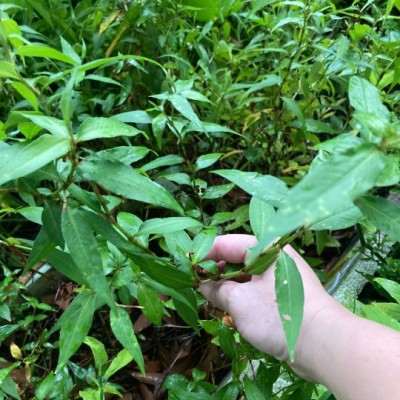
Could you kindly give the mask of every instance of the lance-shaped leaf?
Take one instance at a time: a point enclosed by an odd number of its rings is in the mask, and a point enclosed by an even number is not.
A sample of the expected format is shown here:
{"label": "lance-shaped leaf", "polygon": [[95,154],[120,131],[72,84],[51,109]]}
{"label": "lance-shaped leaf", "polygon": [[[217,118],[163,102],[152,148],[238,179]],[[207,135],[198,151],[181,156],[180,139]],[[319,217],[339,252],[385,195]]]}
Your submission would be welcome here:
{"label": "lance-shaped leaf", "polygon": [[69,138],[69,134],[68,130],[64,121],[56,118],[42,115],[37,115],[30,113],[26,113],[20,112],[22,113],[18,113],[23,117],[28,119],[38,126],[46,130],[52,134],[52,135],[67,138]]}
{"label": "lance-shaped leaf", "polygon": [[123,136],[135,136],[141,132],[141,131],[116,119],[110,118],[88,118],[79,126],[76,136],[77,141],[80,142],[96,139],[103,138],[109,138]]}
{"label": "lance-shaped leaf", "polygon": [[283,236],[303,226],[309,226],[316,222],[328,217],[348,206],[352,201],[372,188],[385,166],[382,154],[375,145],[364,144],[340,154],[335,154],[312,169],[300,183],[290,190],[288,198],[271,220],[266,233],[259,241],[258,245],[251,250],[246,261],[247,265],[253,263],[257,256],[277,237]]}
{"label": "lance-shaped leaf", "polygon": [[274,206],[279,206],[286,198],[288,194],[288,189],[285,183],[276,177],[268,175],[262,175],[252,172],[245,172],[233,169],[231,170],[215,170],[213,172],[225,178],[234,183],[246,192],[259,199],[268,202]]}
{"label": "lance-shaped leaf", "polygon": [[171,217],[169,218],[156,218],[145,221],[140,228],[136,235],[137,236],[152,234],[163,234],[180,231],[186,229],[196,227],[200,227],[203,225],[198,221],[189,217]]}
{"label": "lance-shaped leaf", "polygon": [[181,289],[193,286],[192,285],[192,277],[185,273],[175,268],[170,264],[163,260],[154,256],[145,253],[141,251],[133,244],[120,235],[112,226],[109,222],[105,220],[97,214],[85,211],[81,213],[95,232],[102,235],[107,240],[114,245],[131,259],[134,263],[138,265],[143,272],[156,281],[175,289]]}
{"label": "lance-shaped leaf", "polygon": [[60,370],[74,353],[75,353],[83,342],[91,327],[95,308],[95,296],[93,292],[86,291],[79,294],[72,302],[65,311],[60,321],[61,326],[60,337],[60,353],[57,370]]}
{"label": "lance-shaped leaf", "polygon": [[96,293],[99,296],[112,308],[115,308],[115,303],[106,279],[103,269],[102,260],[98,250],[98,246],[90,226],[80,213],[69,208],[62,214],[62,229],[65,241],[72,259],[74,263],[82,273],[85,280]]}
{"label": "lance-shaped leaf", "polygon": [[118,306],[115,310],[111,310],[110,315],[110,320],[111,328],[115,336],[125,349],[129,351],[138,365],[143,375],[145,372],[143,355],[139,344],[136,337],[131,320],[128,313],[123,309]]}
{"label": "lance-shaped leaf", "polygon": [[372,196],[363,196],[355,201],[355,203],[360,210],[378,229],[388,234],[393,239],[400,242],[400,207],[384,198]]}
{"label": "lance-shaped leaf", "polygon": [[183,209],[170,193],[161,186],[148,178],[142,175],[130,166],[118,162],[114,162],[103,160],[95,160],[81,163],[79,170],[83,174],[83,178],[94,181],[106,189],[116,194],[135,200],[174,210],[180,214],[183,214]]}
{"label": "lance-shaped leaf", "polygon": [[0,185],[11,180],[25,176],[35,171],[54,160],[66,154],[70,149],[70,140],[67,138],[57,137],[48,135],[44,135],[39,138],[26,144],[16,144],[9,146],[3,146],[1,150],[0,165]]}
{"label": "lance-shaped leaf", "polygon": [[295,348],[302,322],[303,317],[304,299],[304,291],[301,276],[294,261],[290,257],[289,255],[282,251],[277,261],[275,272],[275,289],[279,313],[282,323],[286,339],[287,346],[290,359],[293,363],[295,355]]}
{"label": "lance-shaped leaf", "polygon": [[275,210],[272,205],[254,196],[253,196],[250,202],[249,210],[250,224],[253,232],[257,238],[263,237],[267,230],[267,228],[271,219],[275,214]]}

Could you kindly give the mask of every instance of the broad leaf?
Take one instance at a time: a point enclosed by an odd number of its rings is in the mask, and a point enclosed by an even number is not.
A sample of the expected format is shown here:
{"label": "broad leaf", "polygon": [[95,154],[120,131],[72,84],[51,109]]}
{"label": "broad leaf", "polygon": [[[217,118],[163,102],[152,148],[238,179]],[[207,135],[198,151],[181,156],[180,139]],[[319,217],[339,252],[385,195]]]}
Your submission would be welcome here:
{"label": "broad leaf", "polygon": [[129,165],[144,158],[148,154],[150,150],[146,147],[140,146],[122,146],[118,147],[114,147],[101,151],[95,153],[90,156],[91,159],[100,159],[112,161],[118,161],[125,164]]}
{"label": "broad leaf", "polygon": [[45,202],[45,206],[42,215],[43,228],[47,234],[49,238],[62,248],[64,245],[64,241],[63,234],[61,228],[61,207],[56,204],[52,202]]}
{"label": "broad leaf", "polygon": [[39,138],[25,144],[16,144],[2,148],[0,161],[0,185],[11,180],[25,176],[35,171],[54,160],[66,154],[70,149],[70,139],[58,137],[48,135],[44,135]]}
{"label": "broad leaf", "polygon": [[376,278],[375,277],[374,282],[378,283],[381,287],[383,287],[396,302],[400,304],[400,284],[394,281],[388,279],[380,278]]}
{"label": "broad leaf", "polygon": [[184,162],[184,158],[177,155],[168,155],[166,156],[160,157],[142,166],[140,169],[144,171],[148,171],[154,169],[166,166],[170,166],[180,164]]}
{"label": "broad leaf", "polygon": [[26,45],[21,47],[16,50],[16,53],[21,56],[29,57],[33,57],[48,58],[58,60],[64,62],[68,64],[76,65],[80,64],[75,61],[75,60],[68,56],[50,47],[42,45]]}
{"label": "broad leaf", "polygon": [[304,299],[304,290],[301,276],[294,261],[283,250],[277,261],[275,272],[275,289],[279,313],[286,339],[287,346],[290,359],[293,363],[295,356],[295,350],[296,344],[301,327],[303,317]]}
{"label": "broad leaf", "polygon": [[318,221],[331,216],[338,211],[348,206],[352,201],[372,188],[384,167],[383,154],[373,145],[362,145],[356,148],[340,154],[335,154],[311,170],[300,183],[290,190],[288,198],[270,222],[267,232],[250,252],[249,256],[246,260],[247,265],[251,264],[267,245],[277,238],[285,235],[302,226],[310,226]]}
{"label": "broad leaf", "polygon": [[193,289],[189,288],[181,289],[180,293],[184,296],[186,300],[185,302],[181,302],[178,298],[174,297],[173,299],[173,303],[178,314],[187,324],[193,328],[196,333],[199,333],[199,327],[198,323],[199,317],[197,311],[197,306],[196,297]]}
{"label": "broad leaf", "polygon": [[134,358],[131,353],[127,350],[123,348],[112,361],[110,365],[106,371],[104,375],[104,379],[107,380],[114,374],[131,362]]}
{"label": "broad leaf", "polygon": [[180,231],[186,229],[197,227],[201,227],[203,225],[198,221],[189,217],[172,217],[168,218],[158,218],[150,219],[144,222],[135,236],[147,235],[152,234],[163,234]]}
{"label": "broad leaf", "polygon": [[207,228],[208,229],[199,233],[194,237],[192,246],[191,250],[192,256],[192,264],[196,264],[203,260],[209,253],[213,245],[217,232],[215,229],[211,229]]}
{"label": "broad leaf", "polygon": [[354,76],[350,79],[349,90],[349,95],[350,103],[358,112],[365,113],[370,113],[375,114],[382,118],[388,118],[389,112],[387,108],[383,105],[378,89],[373,85],[365,79]]}
{"label": "broad leaf", "polygon": [[363,196],[354,202],[361,211],[376,227],[389,235],[393,239],[400,242],[400,207],[384,198],[372,196]]}
{"label": "broad leaf", "polygon": [[92,325],[93,316],[95,309],[95,297],[93,292],[84,291],[79,294],[72,302],[65,311],[61,320],[60,343],[60,352],[57,369],[60,370],[66,363],[69,359],[78,349],[83,342],[89,331]]}
{"label": "broad leaf", "polygon": [[251,172],[244,172],[237,170],[217,170],[213,172],[229,180],[251,195],[269,203],[274,206],[278,206],[286,199],[288,192],[286,184],[278,178],[268,175],[262,175]]}
{"label": "broad leaf", "polygon": [[352,204],[345,208],[341,210],[336,211],[335,214],[323,218],[318,221],[309,227],[311,228],[309,229],[318,231],[321,230],[338,230],[347,228],[354,225],[360,221],[362,217],[362,214],[358,208]]}
{"label": "broad leaf", "polygon": [[143,374],[145,373],[144,361],[141,349],[134,332],[132,322],[130,318],[128,313],[123,309],[119,307],[115,309],[110,311],[110,322],[111,328],[115,336],[125,349],[129,351],[138,365],[140,369]]}
{"label": "broad leaf", "polygon": [[0,61],[0,77],[3,78],[11,78],[19,80],[21,78],[20,77],[16,69],[15,65],[9,62],[5,61]]}
{"label": "broad leaf", "polygon": [[75,264],[70,254],[57,249],[53,249],[52,251],[47,254],[45,258],[52,266],[56,270],[63,275],[72,281],[77,283],[81,285],[87,284],[83,275],[83,273]]}
{"label": "broad leaf", "polygon": [[175,289],[180,289],[190,287],[192,286],[192,277],[183,272],[178,270],[165,261],[145,253],[137,249],[132,242],[130,242],[115,231],[111,224],[95,213],[89,212],[81,213],[88,222],[96,233],[100,234],[114,245],[131,259],[134,263],[138,265],[143,272],[156,281]]}
{"label": "broad leaf", "polygon": [[81,142],[95,139],[104,138],[110,138],[122,136],[135,136],[142,132],[137,129],[131,126],[112,118],[87,118],[80,126],[76,134],[76,138],[78,142]]}
{"label": "broad leaf", "polygon": [[115,303],[106,279],[104,274],[102,261],[98,249],[98,245],[91,229],[89,225],[79,212],[68,207],[62,216],[62,229],[67,247],[74,262],[81,272],[85,280],[96,293],[100,297],[111,307],[115,309]]}
{"label": "broad leaf", "polygon": [[64,121],[56,118],[41,115],[37,115],[26,113],[20,113],[21,116],[28,119],[38,126],[46,130],[55,136],[66,138],[70,138],[67,128]]}
{"label": "broad leaf", "polygon": [[198,170],[204,169],[212,165],[220,159],[223,154],[224,153],[211,153],[209,154],[203,155],[198,158],[195,163],[195,169]]}
{"label": "broad leaf", "polygon": [[31,270],[36,264],[44,260],[48,255],[50,253],[54,250],[57,244],[53,239],[48,236],[44,227],[42,227],[37,236],[34,243],[29,257],[24,267],[23,273],[25,274]]}
{"label": "broad leaf", "polygon": [[100,374],[103,366],[107,361],[108,359],[107,352],[106,352],[104,344],[95,338],[93,337],[87,336],[84,341],[84,343],[90,347],[92,351],[94,358],[96,367]]}
{"label": "broad leaf", "polygon": [[164,308],[162,302],[160,298],[154,290],[145,284],[139,283],[137,291],[137,298],[139,305],[143,307],[142,311],[147,318],[153,323],[158,326],[160,326]]}
{"label": "broad leaf", "polygon": [[246,397],[247,399],[258,400],[265,400],[265,398],[263,394],[259,388],[257,386],[256,382],[255,382],[251,380],[246,376],[244,379],[244,386]]}
{"label": "broad leaf", "polygon": [[275,215],[275,210],[272,205],[256,197],[252,197],[249,208],[250,224],[254,234],[258,239],[262,237],[266,234],[270,219]]}
{"label": "broad leaf", "polygon": [[183,209],[168,191],[161,186],[142,175],[132,168],[121,163],[102,160],[94,160],[96,161],[85,162],[81,163],[79,168],[85,179],[94,181],[108,190],[114,193],[125,197],[131,199],[155,205],[173,210],[183,215]]}

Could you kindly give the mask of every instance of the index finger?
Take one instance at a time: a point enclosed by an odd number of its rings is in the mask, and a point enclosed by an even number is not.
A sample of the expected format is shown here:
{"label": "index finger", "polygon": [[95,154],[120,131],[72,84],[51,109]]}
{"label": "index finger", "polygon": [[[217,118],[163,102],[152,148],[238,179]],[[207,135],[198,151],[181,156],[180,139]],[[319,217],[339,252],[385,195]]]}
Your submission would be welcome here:
{"label": "index finger", "polygon": [[215,240],[212,249],[205,259],[211,259],[217,261],[225,261],[233,263],[243,263],[246,257],[248,250],[253,247],[257,244],[257,240],[254,236],[250,235],[240,234],[229,234],[227,235],[217,236]]}

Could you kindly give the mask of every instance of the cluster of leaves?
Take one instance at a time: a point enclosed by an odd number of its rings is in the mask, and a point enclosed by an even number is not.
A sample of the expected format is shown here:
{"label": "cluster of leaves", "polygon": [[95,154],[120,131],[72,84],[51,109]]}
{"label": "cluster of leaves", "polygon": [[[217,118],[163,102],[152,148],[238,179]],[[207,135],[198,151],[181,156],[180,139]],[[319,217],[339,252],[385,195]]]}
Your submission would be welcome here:
{"label": "cluster of leaves", "polygon": [[[204,373],[193,369],[193,381],[174,375],[164,382],[172,398],[236,398],[243,392],[249,398],[269,398],[281,366],[259,354],[221,322],[201,321],[198,312],[204,301],[196,290],[201,279],[219,279],[246,273],[261,274],[273,261],[277,260],[276,287],[280,313],[291,317],[282,319],[292,359],[302,317],[303,293],[301,280],[293,261],[280,249],[295,238],[316,240],[319,251],[331,243],[329,232],[362,223],[372,225],[399,240],[399,208],[382,197],[369,194],[375,187],[383,194],[400,180],[397,152],[400,144],[400,123],[397,119],[400,73],[396,2],[340,5],[330,2],[260,0],[246,1],[143,0],[133,2],[94,0],[76,2],[44,0],[17,0],[0,6],[0,71],[1,84],[0,161],[1,237],[3,273],[0,342],[8,345],[34,322],[49,321],[39,336],[26,334],[24,340],[12,345],[15,362],[0,371],[0,390],[9,396],[20,398],[9,373],[23,363],[27,372],[26,396],[31,392],[37,399],[66,398],[103,399],[106,393],[119,394],[124,389],[109,382],[113,374],[133,361],[144,375],[147,363],[132,325],[131,307],[139,307],[150,322],[160,327],[167,316],[174,312],[197,333],[206,329],[232,361],[234,380],[222,388],[206,383]],[[61,316],[55,318],[53,309],[25,293],[30,287],[21,283],[18,277],[40,272],[43,262],[76,285],[76,294]],[[252,250],[244,266],[218,270],[216,263],[205,259],[217,234],[238,230],[255,233],[260,243]],[[103,342],[89,335],[95,316],[101,314],[105,326],[123,348],[110,358]],[[94,367],[84,368],[69,360],[85,343],[93,353]],[[296,384],[284,391],[285,398],[312,398],[313,385]],[[264,359],[254,379],[238,379],[252,358]],[[14,296],[29,305],[10,309]],[[27,318],[32,309],[41,311],[36,320]],[[271,247],[265,248],[278,237],[282,238]]]}

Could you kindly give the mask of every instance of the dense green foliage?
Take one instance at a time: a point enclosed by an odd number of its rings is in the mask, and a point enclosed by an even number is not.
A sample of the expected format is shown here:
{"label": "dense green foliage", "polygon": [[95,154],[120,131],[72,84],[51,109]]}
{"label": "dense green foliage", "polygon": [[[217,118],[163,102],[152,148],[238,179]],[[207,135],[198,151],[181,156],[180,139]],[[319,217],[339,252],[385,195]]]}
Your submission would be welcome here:
{"label": "dense green foliage", "polygon": [[[176,314],[196,333],[208,332],[232,362],[233,381],[221,388],[206,381],[210,376],[194,368],[191,379],[173,374],[163,382],[170,399],[235,399],[241,394],[250,399],[271,398],[272,384],[286,367],[254,350],[222,322],[201,320],[207,313],[197,288],[200,281],[235,276],[246,272],[260,274],[274,261],[278,259],[277,292],[280,312],[294,317],[283,321],[289,350],[292,357],[302,317],[303,292],[301,281],[291,259],[280,248],[295,239],[299,248],[315,243],[319,256],[325,247],[338,244],[329,233],[361,224],[369,230],[379,229],[398,241],[400,237],[399,207],[383,198],[399,181],[399,137],[400,28],[398,24],[398,2],[369,2],[248,0],[244,1],[145,0],[132,2],[96,0],[15,0],[0,4],[0,74],[2,95],[0,101],[0,233],[2,277],[0,288],[0,343],[12,353],[1,352],[6,364],[0,371],[0,397],[21,398],[10,372],[24,367],[26,380],[19,388],[24,398],[47,399],[74,398],[103,399],[106,393],[122,394],[128,389],[113,383],[113,375],[132,361],[143,375],[148,359],[142,355],[147,334],[135,335],[132,322],[136,308],[153,324],[161,328],[170,314]],[[213,261],[203,261],[218,233],[253,232],[259,240],[243,267],[230,266],[221,272]],[[57,271],[57,278],[74,283],[73,300],[62,310],[38,300],[28,275],[48,274],[47,268]],[[281,393],[285,399],[329,398],[310,385],[295,377],[295,383]],[[239,378],[253,358],[263,360],[254,380]],[[398,286],[382,278],[377,282],[398,302]],[[84,346],[91,349],[93,362],[83,365],[76,354]],[[378,308],[384,314],[398,312],[398,303]],[[107,340],[102,343],[101,330],[107,330]],[[279,236],[279,241],[265,250]]]}

